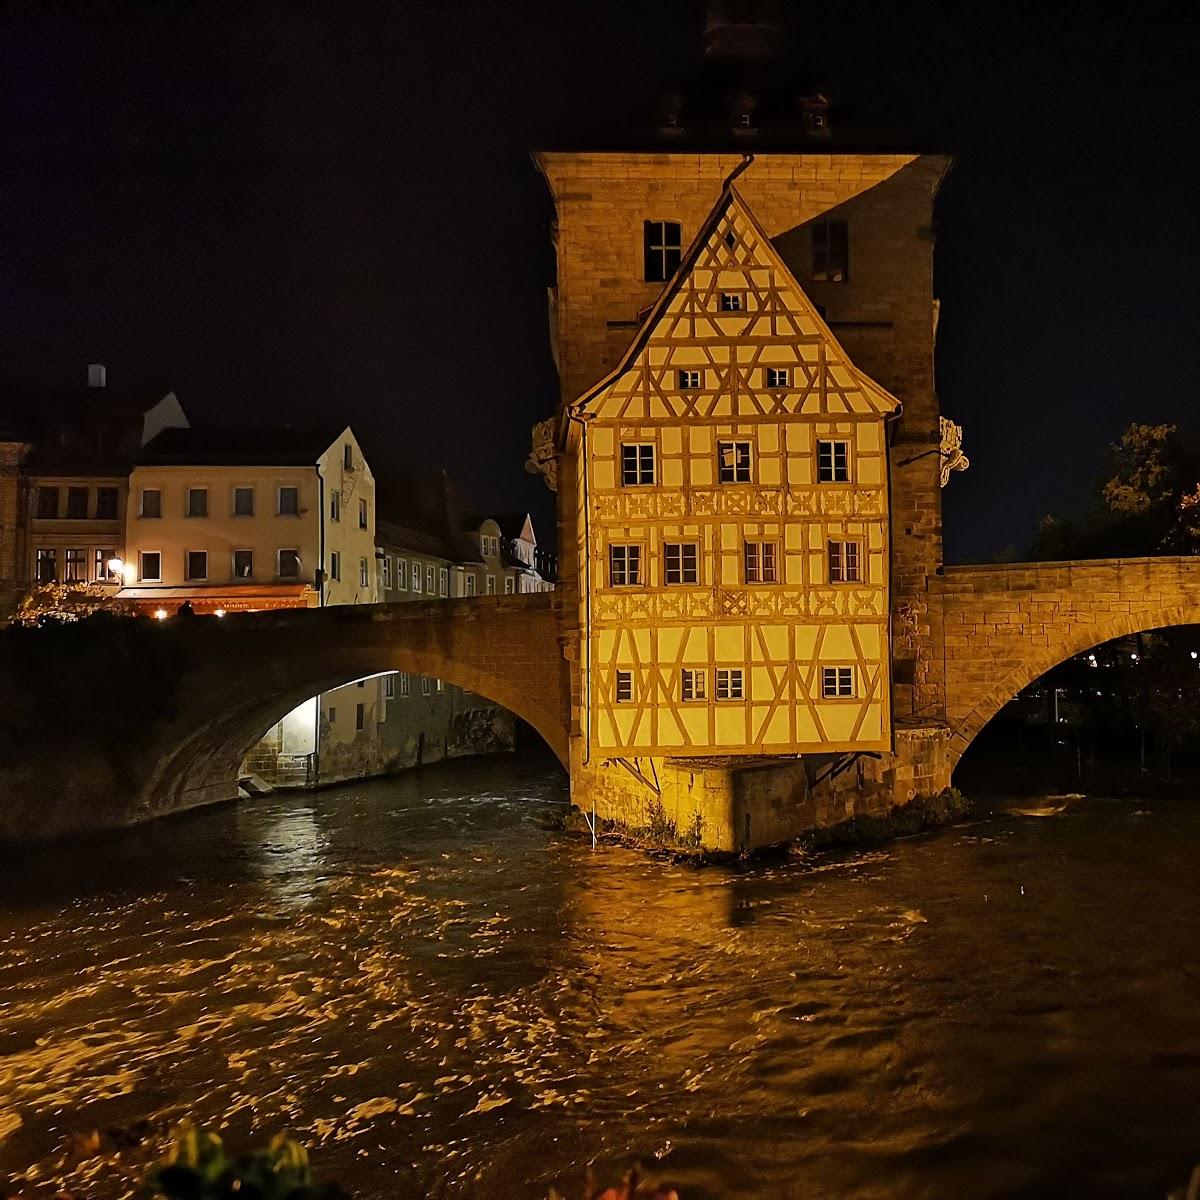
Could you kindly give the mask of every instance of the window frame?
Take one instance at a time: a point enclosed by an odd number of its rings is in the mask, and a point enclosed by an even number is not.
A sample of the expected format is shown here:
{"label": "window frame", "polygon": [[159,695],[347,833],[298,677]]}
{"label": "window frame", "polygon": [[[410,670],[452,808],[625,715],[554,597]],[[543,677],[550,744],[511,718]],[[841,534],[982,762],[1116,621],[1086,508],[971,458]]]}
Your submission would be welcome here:
{"label": "window frame", "polygon": [[400,681],[398,690],[400,698],[409,698],[411,695],[411,675],[406,672],[399,672],[399,679]]}
{"label": "window frame", "polygon": [[677,390],[681,392],[693,392],[702,390],[704,377],[702,368],[677,368]]}
{"label": "window frame", "polygon": [[[62,583],[76,583],[87,582],[86,551],[85,547],[63,547],[63,564]],[[74,574],[70,569],[73,565],[78,569]]]}
{"label": "window frame", "polygon": [[408,570],[409,560],[402,556],[397,556],[396,561],[396,581],[395,586],[397,590],[408,591]]}
{"label": "window frame", "polygon": [[381,587],[386,590],[392,590],[392,560],[389,555],[384,554],[379,557],[380,565]]}
{"label": "window frame", "polygon": [[680,668],[680,697],[681,703],[707,703],[708,699],[708,668]]}
{"label": "window frame", "polygon": [[449,584],[449,567],[438,567],[439,596],[444,598],[449,596],[450,589]]}
{"label": "window frame", "polygon": [[812,269],[811,276],[815,282],[843,283],[850,281],[848,221],[826,218],[814,221],[811,226]]}
{"label": "window frame", "polygon": [[369,562],[367,557],[360,557],[359,568],[359,588],[369,588],[370,582]]}
{"label": "window frame", "polygon": [[[162,583],[162,566],[163,556],[161,550],[147,549],[140,549],[138,560],[138,582]],[[145,560],[148,555],[152,555],[157,558],[158,562],[157,568],[153,575],[147,573],[145,566]]]}
{"label": "window frame", "polygon": [[775,539],[743,539],[743,582],[747,585],[774,585],[780,583],[779,560],[779,544]]}
{"label": "window frame", "polygon": [[[186,488],[185,505],[185,519],[207,519],[209,515],[208,495],[209,489],[205,487],[190,487]],[[193,511],[193,499],[198,496],[203,498],[200,507],[201,511]]]}
{"label": "window frame", "polygon": [[[664,586],[699,586],[701,582],[700,575],[700,550],[699,543],[692,541],[670,541],[664,540],[662,544],[662,581]],[[674,570],[680,576],[675,579],[670,578]],[[678,562],[672,565],[671,560],[673,556],[677,556]],[[690,565],[693,577],[688,579],[688,569]],[[691,551],[691,563],[688,562],[687,550]]]}
{"label": "window frame", "polygon": [[346,442],[343,448],[343,463],[342,461],[343,470],[354,471],[354,453],[352,443]]}
{"label": "window frame", "polygon": [[[95,513],[95,520],[120,520],[120,488],[111,486],[97,486],[96,490]],[[101,496],[111,496],[111,512],[102,511]]]}
{"label": "window frame", "polygon": [[396,672],[391,672],[384,675],[384,700],[394,699],[396,695]]}
{"label": "window frame", "polygon": [[[254,486],[238,485],[233,488],[231,511],[231,516],[238,519],[251,518],[255,517],[255,490]],[[249,496],[249,511],[239,511],[239,496]]]}
{"label": "window frame", "polygon": [[[58,564],[57,547],[35,547],[34,564],[34,577],[35,583],[40,584],[58,582]],[[48,577],[43,577],[42,566],[45,562],[51,565],[51,571]]]}
{"label": "window frame", "polygon": [[[141,488],[139,496],[139,519],[162,519],[162,488]],[[157,498],[154,506],[157,510],[153,512],[146,512],[146,498],[151,495]]]}
{"label": "window frame", "polygon": [[[208,550],[193,550],[184,548],[184,582],[208,582]],[[193,556],[203,556],[203,575],[196,575],[192,574],[192,562]]]}
{"label": "window frame", "polygon": [[827,540],[827,581],[831,584],[857,584],[865,582],[863,574],[863,564],[862,543],[856,539],[831,539]]}
{"label": "window frame", "polygon": [[719,294],[718,311],[725,314],[746,313],[745,294],[739,291],[721,291]]}
{"label": "window frame", "polygon": [[334,522],[340,522],[341,512],[341,492],[337,489],[331,487],[330,494],[330,520]]}
{"label": "window frame", "polygon": [[358,526],[360,530],[366,530],[369,528],[368,521],[368,501],[364,498],[360,498],[359,503],[359,522]]}
{"label": "window frame", "polygon": [[341,580],[341,552],[338,550],[330,550],[329,576],[330,580],[340,582]]}
{"label": "window frame", "polygon": [[[254,549],[249,547],[233,548],[231,555],[231,571],[234,581],[249,579],[251,580],[255,577],[254,572]],[[238,570],[238,555],[249,555],[249,573],[241,574]]]}
{"label": "window frame", "polygon": [[[817,437],[816,442],[816,483],[823,484],[843,485],[853,483],[854,475],[850,438]],[[822,452],[825,446],[830,447],[830,477],[826,478],[823,474]],[[838,446],[845,447],[844,478],[838,478],[837,450]]]}
{"label": "window frame", "polygon": [[[292,485],[277,485],[277,494],[276,515],[282,517],[300,517],[300,490],[299,485]],[[283,505],[283,497],[285,492],[295,495],[295,512],[285,511]]]}
{"label": "window frame", "polygon": [[[773,391],[788,390],[792,385],[792,368],[788,366],[766,366],[764,370],[765,389]],[[779,377],[773,380],[773,376]]]}
{"label": "window frame", "polygon": [[413,559],[411,563],[411,590],[413,594],[424,594],[422,565],[420,560]]}
{"label": "window frame", "polygon": [[643,224],[643,283],[666,284],[681,266],[683,245],[682,222],[664,219],[644,219]]}
{"label": "window frame", "polygon": [[432,681],[429,675],[421,675],[421,696],[428,697],[432,695]]}
{"label": "window frame", "polygon": [[[35,509],[35,520],[58,520],[61,509],[61,488],[57,485],[38,485]],[[51,506],[43,501],[48,499],[53,496],[53,513],[43,511]]]}
{"label": "window frame", "polygon": [[117,581],[117,577],[108,567],[109,561],[117,556],[116,548],[108,549],[97,547],[93,549],[93,582],[106,583]]}
{"label": "window frame", "polygon": [[[66,487],[64,519],[69,520],[88,520],[91,507],[91,487],[75,485]],[[77,500],[82,496],[82,512],[72,512],[72,498]]]}
{"label": "window frame", "polygon": [[714,671],[715,675],[714,698],[718,703],[738,703],[746,701],[745,674],[745,667],[715,667]]}
{"label": "window frame", "polygon": [[[299,547],[279,547],[276,551],[276,579],[298,580],[302,578],[303,566]],[[285,575],[282,571],[282,557],[285,553],[295,555],[296,571],[295,575]]]}
{"label": "window frame", "polygon": [[[657,481],[657,444],[653,441],[621,442],[620,477],[622,487],[645,487],[654,486]],[[648,452],[649,478],[645,478]],[[632,457],[626,452],[633,451]]]}
{"label": "window frame", "polygon": [[630,669],[618,668],[614,670],[613,683],[613,703],[618,704],[624,704],[635,703],[634,672]]}
{"label": "window frame", "polygon": [[[643,544],[638,542],[630,543],[608,543],[608,587],[622,588],[643,586],[645,582],[644,567],[645,557]],[[624,560],[621,564],[621,572],[625,578],[618,580],[616,576],[617,557]],[[633,562],[633,577],[630,578],[630,560],[632,556]]]}
{"label": "window frame", "polygon": [[[752,439],[717,439],[717,482],[722,485],[747,484],[754,482],[754,456]],[[733,464],[729,469],[730,477],[726,477],[727,469],[723,460],[726,448],[731,448],[734,456]],[[740,447],[745,447],[745,463],[740,461]],[[744,467],[745,478],[739,477]]]}
{"label": "window frame", "polygon": [[[858,676],[856,664],[835,663],[821,665],[821,700],[858,700]],[[842,691],[843,683],[848,680],[849,691]]]}

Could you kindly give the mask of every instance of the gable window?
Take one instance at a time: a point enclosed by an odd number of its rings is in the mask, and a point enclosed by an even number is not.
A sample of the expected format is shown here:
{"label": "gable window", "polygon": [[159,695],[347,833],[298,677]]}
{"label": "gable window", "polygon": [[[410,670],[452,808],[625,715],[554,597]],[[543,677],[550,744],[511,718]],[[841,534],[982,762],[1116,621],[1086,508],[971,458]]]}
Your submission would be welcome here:
{"label": "gable window", "polygon": [[98,487],[96,497],[96,510],[95,515],[97,519],[116,519],[118,515],[118,489],[114,487]]}
{"label": "gable window", "polygon": [[678,371],[678,386],[680,391],[687,391],[698,390],[702,385],[701,371],[698,369],[682,369]]}
{"label": "gable window", "polygon": [[39,519],[57,519],[59,506],[59,488],[51,486],[39,486],[37,493],[37,505],[36,514]]}
{"label": "gable window", "polygon": [[421,564],[418,560],[412,560],[412,581],[411,585],[413,593],[421,593],[423,590],[423,576]]}
{"label": "gable window", "polygon": [[233,551],[233,573],[235,579],[248,579],[253,577],[253,549],[241,549]]}
{"label": "gable window", "polygon": [[87,519],[88,511],[89,491],[88,487],[68,487],[66,498],[66,519]]}
{"label": "gable window", "polygon": [[360,558],[359,586],[365,588],[369,586],[369,565],[366,557]]}
{"label": "gable window", "polygon": [[381,567],[381,584],[386,589],[391,589],[392,585],[392,560],[389,556],[385,555],[380,559]]}
{"label": "gable window", "polygon": [[286,548],[277,550],[278,577],[294,579],[300,577],[300,554],[297,548]]}
{"label": "gable window", "polygon": [[686,702],[695,701],[704,701],[707,697],[707,671],[700,669],[685,669],[681,669],[681,699]]}
{"label": "gable window", "polygon": [[187,500],[186,513],[187,517],[208,517],[208,492],[206,488],[189,488],[187,492]]}
{"label": "gable window", "polygon": [[185,578],[190,581],[203,581],[207,579],[207,551],[187,551],[185,555]]}
{"label": "gable window", "polygon": [[343,466],[344,470],[354,470],[354,459],[353,448],[351,444],[347,443],[344,447],[343,452]]}
{"label": "gable window", "polygon": [[766,372],[766,384],[768,389],[782,389],[790,387],[790,369],[785,367],[767,367]]}
{"label": "gable window", "polygon": [[751,443],[747,441],[719,441],[718,446],[718,478],[721,483],[751,483]]}
{"label": "gable window", "polygon": [[618,703],[625,703],[632,702],[634,697],[633,684],[633,672],[628,670],[615,670],[615,698]]}
{"label": "gable window", "polygon": [[64,551],[64,581],[69,582],[80,582],[86,580],[85,551],[81,548],[69,548]]}
{"label": "gable window", "polygon": [[681,227],[679,222],[646,220],[644,224],[644,280],[648,282],[663,283],[672,277],[680,265],[682,248]]}
{"label": "gable window", "polygon": [[653,443],[622,444],[622,486],[629,486],[653,484],[655,480],[655,447]]}
{"label": "gable window", "polygon": [[848,482],[850,478],[849,469],[849,442],[840,440],[817,440],[818,482]]}
{"label": "gable window", "polygon": [[716,700],[744,700],[744,673],[742,668],[717,668],[715,672],[716,678]]}
{"label": "gable window", "polygon": [[281,486],[278,490],[278,515],[299,516],[299,507],[298,486]]}
{"label": "gable window", "polygon": [[698,546],[694,543],[669,543],[664,543],[664,580],[666,584],[698,584]]}
{"label": "gable window", "polygon": [[141,491],[140,516],[144,518],[161,518],[161,491],[157,489],[145,489]]}
{"label": "gable window", "polygon": [[859,543],[852,541],[837,541],[831,540],[828,545],[829,581],[834,583],[845,582],[861,582]]}
{"label": "gable window", "polygon": [[250,487],[236,487],[234,491],[234,502],[233,515],[240,517],[254,517],[254,490]]}
{"label": "gable window", "polygon": [[332,580],[337,581],[341,581],[341,572],[340,551],[331,551],[330,556],[330,564],[329,573]]}
{"label": "gable window", "polygon": [[139,579],[144,582],[161,582],[161,553],[157,551],[141,551],[139,558]]}
{"label": "gable window", "polygon": [[334,490],[330,492],[330,517],[331,521],[340,522],[341,496],[340,491]]}
{"label": "gable window", "polygon": [[359,499],[359,528],[364,530],[368,529],[368,507],[366,499]]}
{"label": "gable window", "polygon": [[812,278],[818,281],[848,281],[848,230],[846,221],[836,220],[825,220],[812,223]]}
{"label": "gable window", "polygon": [[744,546],[745,583],[777,583],[777,554],[775,542],[767,542],[745,541]]}
{"label": "gable window", "polygon": [[827,698],[846,698],[855,696],[855,669],[851,666],[822,667],[822,697]]}
{"label": "gable window", "polygon": [[641,572],[641,549],[640,545],[612,544],[609,548],[609,586],[639,585],[643,582]]}
{"label": "gable window", "polygon": [[739,312],[744,310],[744,298],[740,293],[722,292],[720,295],[720,310],[723,312]]}

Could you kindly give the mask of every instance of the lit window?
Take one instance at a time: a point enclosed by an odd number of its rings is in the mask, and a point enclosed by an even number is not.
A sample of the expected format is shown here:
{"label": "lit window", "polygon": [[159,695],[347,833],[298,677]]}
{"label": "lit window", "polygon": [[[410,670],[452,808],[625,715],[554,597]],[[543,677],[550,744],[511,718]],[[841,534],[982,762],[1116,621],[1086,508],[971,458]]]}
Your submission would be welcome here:
{"label": "lit window", "polygon": [[719,471],[719,482],[724,483],[747,483],[751,481],[751,443],[747,441],[720,441],[718,445]]}
{"label": "lit window", "polygon": [[777,583],[777,556],[775,543],[746,541],[744,547],[745,583]]}
{"label": "lit window", "polygon": [[339,491],[333,490],[330,494],[330,517],[331,521],[340,522],[341,496]]}
{"label": "lit window", "polygon": [[851,666],[822,667],[822,697],[827,698],[846,698],[855,696],[855,669]]}
{"label": "lit window", "polygon": [[426,696],[430,696],[432,691],[432,680],[427,676],[422,676],[421,687],[422,695]]}
{"label": "lit window", "polygon": [[615,698],[618,703],[625,703],[632,702],[634,696],[632,671],[618,669],[615,673]]}
{"label": "lit window", "polygon": [[818,482],[848,482],[850,477],[849,472],[849,443],[845,441],[817,440],[818,460]]}
{"label": "lit window", "polygon": [[812,226],[812,247],[813,251],[812,278],[818,281],[846,281],[848,277],[848,230],[846,221],[827,220],[815,222]]}
{"label": "lit window", "polygon": [[235,579],[247,579],[253,577],[253,551],[249,549],[241,549],[233,551],[233,573]]}
{"label": "lit window", "polygon": [[207,551],[187,551],[185,555],[185,567],[186,571],[185,578],[190,581],[203,581],[207,579]]}
{"label": "lit window", "polygon": [[89,487],[68,487],[66,499],[66,519],[87,519],[89,500]]}
{"label": "lit window", "polygon": [[366,557],[360,558],[359,586],[365,588],[369,586],[369,565]]}
{"label": "lit window", "polygon": [[187,498],[186,515],[191,518],[196,517],[208,517],[208,492],[206,488],[189,488],[187,492]]}
{"label": "lit window", "polygon": [[716,668],[716,700],[744,700],[744,676],[742,668]]}
{"label": "lit window", "polygon": [[644,221],[644,281],[662,283],[670,279],[680,265],[682,248],[681,225],[676,221]]}
{"label": "lit window", "polygon": [[406,698],[410,696],[411,692],[411,677],[406,673],[399,674],[399,693],[402,698]]}
{"label": "lit window", "polygon": [[144,489],[141,493],[140,516],[144,518],[161,518],[161,491],[157,489]]}
{"label": "lit window", "polygon": [[390,699],[395,698],[396,692],[396,677],[395,673],[389,673],[384,678],[384,695],[385,699]]}
{"label": "lit window", "polygon": [[85,552],[83,548],[73,549],[68,548],[64,553],[64,581],[69,582],[81,582],[86,580]]}
{"label": "lit window", "polygon": [[785,367],[767,367],[766,372],[766,382],[768,389],[783,389],[790,387],[790,369]]}
{"label": "lit window", "polygon": [[141,551],[139,559],[139,579],[144,582],[161,582],[161,552]]}
{"label": "lit window", "polygon": [[413,593],[421,593],[423,590],[423,575],[421,565],[419,561],[413,559],[412,564],[411,585]]}
{"label": "lit window", "polygon": [[680,391],[690,391],[699,390],[702,385],[702,377],[700,369],[680,369],[678,373],[678,387]]}
{"label": "lit window", "polygon": [[50,486],[39,486],[37,493],[37,507],[36,514],[39,519],[57,519],[59,504],[59,488]]}
{"label": "lit window", "polygon": [[96,495],[96,519],[112,519],[118,518],[119,496],[118,489],[113,487],[98,487]]}
{"label": "lit window", "polygon": [[381,584],[386,589],[391,589],[392,585],[392,561],[390,556],[385,555],[380,559],[381,567]]}
{"label": "lit window", "polygon": [[609,545],[609,586],[623,586],[642,584],[641,567],[641,547],[637,545]]}
{"label": "lit window", "polygon": [[332,580],[337,581],[341,581],[341,574],[340,551],[330,551],[330,566],[329,573]]}
{"label": "lit window", "polygon": [[743,311],[744,304],[742,295],[738,293],[724,292],[720,294],[720,310],[724,312],[738,312]]}
{"label": "lit window", "polygon": [[115,549],[105,549],[99,548],[94,551],[94,568],[93,579],[98,582],[114,581],[117,577],[108,564],[117,557]]}
{"label": "lit window", "polygon": [[398,590],[408,590],[408,560],[401,558],[396,558],[396,586]]}
{"label": "lit window", "polygon": [[252,517],[254,513],[254,490],[250,487],[236,487],[234,491],[234,516],[245,517]]}
{"label": "lit window", "polygon": [[359,499],[359,528],[364,530],[368,529],[368,505],[366,499]]}
{"label": "lit window", "polygon": [[278,515],[299,516],[299,509],[298,488],[294,486],[284,486],[279,488],[278,495]]}
{"label": "lit window", "polygon": [[694,543],[664,543],[664,582],[669,585],[678,584],[698,584],[698,546]]}
{"label": "lit window", "polygon": [[291,548],[277,550],[278,577],[283,578],[300,578],[300,554],[298,549]]}
{"label": "lit window", "polygon": [[681,674],[681,697],[683,701],[702,701],[707,699],[707,671],[697,669],[682,669]]}
{"label": "lit window", "polygon": [[655,447],[653,443],[622,444],[622,485],[629,486],[651,484],[655,483]]}
{"label": "lit window", "polygon": [[434,681],[435,685],[435,689],[438,694],[442,693],[444,688],[444,682],[439,678]]}
{"label": "lit window", "polygon": [[860,568],[860,548],[858,542],[848,541],[830,541],[828,545],[829,567],[829,582],[857,582],[861,581]]}

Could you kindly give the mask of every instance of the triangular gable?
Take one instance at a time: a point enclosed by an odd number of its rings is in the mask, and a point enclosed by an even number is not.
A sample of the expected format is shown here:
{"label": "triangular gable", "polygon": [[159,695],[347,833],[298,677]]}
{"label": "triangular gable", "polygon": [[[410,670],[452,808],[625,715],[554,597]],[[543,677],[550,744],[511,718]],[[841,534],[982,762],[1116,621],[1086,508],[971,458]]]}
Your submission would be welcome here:
{"label": "triangular gable", "polygon": [[[773,415],[891,415],[901,407],[897,399],[855,367],[735,188],[727,185],[616,369],[571,406],[574,412],[626,420],[701,417],[734,419]],[[680,387],[680,372],[700,371],[700,387]],[[723,311],[722,294],[741,297],[741,311]],[[769,368],[787,371],[786,385],[769,386]]]}

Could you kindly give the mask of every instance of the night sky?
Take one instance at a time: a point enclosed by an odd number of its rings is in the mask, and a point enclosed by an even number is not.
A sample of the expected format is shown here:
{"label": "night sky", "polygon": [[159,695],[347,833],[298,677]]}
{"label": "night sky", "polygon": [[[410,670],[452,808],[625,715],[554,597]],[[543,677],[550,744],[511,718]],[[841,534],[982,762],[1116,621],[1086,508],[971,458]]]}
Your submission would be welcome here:
{"label": "night sky", "polygon": [[[362,439],[376,475],[443,464],[480,506],[533,509],[548,536],[552,497],[523,467],[531,423],[552,412],[557,394],[545,331],[550,204],[527,152],[644,107],[699,55],[700,4],[516,0],[317,4],[29,3],[7,5],[0,30],[0,295],[0,389],[83,383],[87,361],[105,361],[111,385],[161,381],[175,388],[195,423],[349,421]],[[1200,82],[1200,23],[1193,4],[798,3],[791,5],[797,72],[824,85],[840,108],[887,126],[889,142],[958,156],[939,203],[938,288],[943,304],[938,367],[943,412],[963,424],[972,467],[945,491],[948,561],[985,560],[1009,548],[1024,550],[1039,514],[1082,508],[1106,447],[1130,420],[1173,420],[1200,434]]]}

